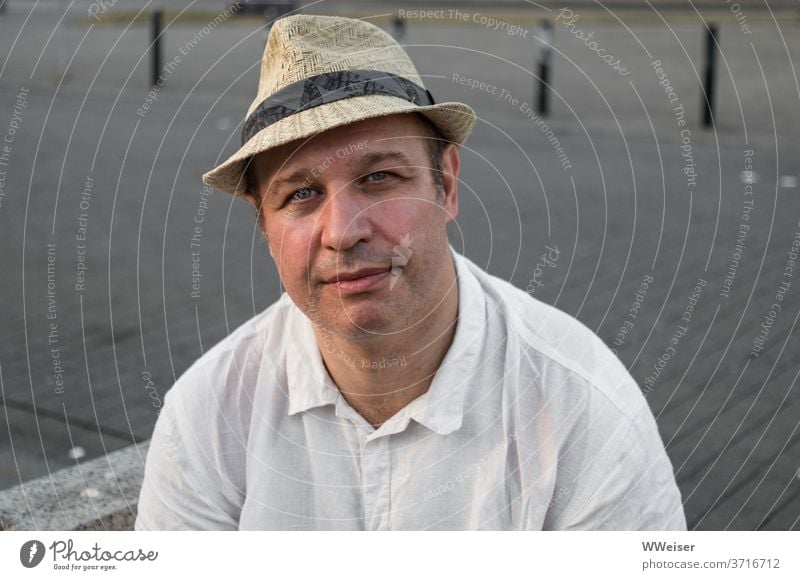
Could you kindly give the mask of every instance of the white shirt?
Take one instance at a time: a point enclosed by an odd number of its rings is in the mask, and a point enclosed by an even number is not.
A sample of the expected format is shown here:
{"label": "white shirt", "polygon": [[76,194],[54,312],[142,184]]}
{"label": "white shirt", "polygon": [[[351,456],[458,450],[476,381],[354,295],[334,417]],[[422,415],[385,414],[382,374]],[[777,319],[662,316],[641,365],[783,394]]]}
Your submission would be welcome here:
{"label": "white shirt", "polygon": [[[167,394],[149,448],[135,529],[402,530],[687,529],[680,494],[651,411],[633,378],[600,339],[577,320],[484,271],[453,250],[459,289],[459,318],[452,343],[428,390],[375,430],[349,406],[326,371],[310,321],[286,295],[216,345],[186,371]],[[405,364],[396,358],[385,364]]]}

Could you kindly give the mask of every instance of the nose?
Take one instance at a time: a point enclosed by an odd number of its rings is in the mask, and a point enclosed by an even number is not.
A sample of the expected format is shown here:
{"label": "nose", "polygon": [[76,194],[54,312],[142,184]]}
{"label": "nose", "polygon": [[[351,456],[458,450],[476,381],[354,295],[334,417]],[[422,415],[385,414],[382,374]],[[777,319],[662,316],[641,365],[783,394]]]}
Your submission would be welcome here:
{"label": "nose", "polygon": [[321,229],[321,242],[323,246],[337,252],[346,251],[360,242],[368,242],[372,235],[372,228],[369,218],[368,203],[358,193],[353,186],[345,185],[328,195],[321,213],[318,224]]}

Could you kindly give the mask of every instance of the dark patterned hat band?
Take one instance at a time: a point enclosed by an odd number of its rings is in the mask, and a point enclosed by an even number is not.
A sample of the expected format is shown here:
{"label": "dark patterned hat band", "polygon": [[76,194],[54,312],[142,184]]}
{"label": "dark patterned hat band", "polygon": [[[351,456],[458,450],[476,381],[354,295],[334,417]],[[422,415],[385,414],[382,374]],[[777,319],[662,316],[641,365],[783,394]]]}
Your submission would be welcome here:
{"label": "dark patterned hat band", "polygon": [[242,145],[264,128],[288,116],[325,104],[348,98],[374,94],[394,96],[411,102],[419,106],[427,106],[436,104],[430,92],[407,78],[386,72],[371,70],[345,70],[325,73],[304,79],[289,85],[277,91],[261,102],[245,121],[242,131]]}

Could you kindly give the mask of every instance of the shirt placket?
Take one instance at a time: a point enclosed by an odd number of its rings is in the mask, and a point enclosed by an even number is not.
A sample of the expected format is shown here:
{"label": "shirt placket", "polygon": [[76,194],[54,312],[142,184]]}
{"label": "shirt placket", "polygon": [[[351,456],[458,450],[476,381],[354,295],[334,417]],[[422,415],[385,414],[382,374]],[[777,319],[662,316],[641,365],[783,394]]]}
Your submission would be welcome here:
{"label": "shirt placket", "polygon": [[365,524],[365,530],[390,530],[391,486],[391,459],[389,451],[389,436],[383,436],[374,439],[366,438],[362,444],[361,451],[361,470]]}

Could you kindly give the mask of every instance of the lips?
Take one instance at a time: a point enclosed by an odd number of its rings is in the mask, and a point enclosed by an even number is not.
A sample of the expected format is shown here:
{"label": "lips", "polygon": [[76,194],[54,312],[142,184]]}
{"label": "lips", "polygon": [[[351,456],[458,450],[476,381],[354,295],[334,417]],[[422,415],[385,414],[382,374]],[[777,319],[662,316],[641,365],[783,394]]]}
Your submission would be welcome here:
{"label": "lips", "polygon": [[389,277],[391,268],[387,267],[376,267],[374,268],[364,268],[348,272],[341,272],[335,277],[328,280],[325,284],[330,287],[334,288],[338,292],[340,296],[357,294],[366,292],[379,284]]}
{"label": "lips", "polygon": [[325,281],[325,283],[336,283],[344,281],[352,281],[383,273],[388,272],[391,268],[383,267],[376,267],[372,268],[365,268],[349,272],[340,272],[335,276]]}

